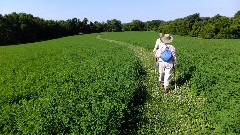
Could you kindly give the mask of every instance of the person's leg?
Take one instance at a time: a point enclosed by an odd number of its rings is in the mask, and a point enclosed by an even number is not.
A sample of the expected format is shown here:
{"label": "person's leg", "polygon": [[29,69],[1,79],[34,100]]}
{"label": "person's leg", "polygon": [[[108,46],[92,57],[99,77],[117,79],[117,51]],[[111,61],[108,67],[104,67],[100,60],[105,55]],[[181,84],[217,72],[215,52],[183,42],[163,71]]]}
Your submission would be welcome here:
{"label": "person's leg", "polygon": [[172,66],[173,68],[172,64],[169,64],[165,69],[164,83],[164,92],[168,92],[168,89],[167,88],[169,84],[171,78],[172,72]]}
{"label": "person's leg", "polygon": [[164,85],[164,76],[165,72],[164,74],[165,65],[164,67],[163,62],[159,62],[159,82],[161,87],[165,86]]}

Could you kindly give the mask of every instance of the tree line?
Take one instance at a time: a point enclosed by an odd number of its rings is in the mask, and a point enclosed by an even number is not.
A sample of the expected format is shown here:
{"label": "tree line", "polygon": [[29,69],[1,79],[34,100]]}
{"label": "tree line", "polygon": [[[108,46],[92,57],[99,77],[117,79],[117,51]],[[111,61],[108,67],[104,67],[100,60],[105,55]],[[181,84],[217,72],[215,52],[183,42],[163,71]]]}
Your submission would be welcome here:
{"label": "tree line", "polygon": [[236,12],[238,13],[235,13],[234,17],[230,18],[225,16],[222,16],[218,14],[213,17],[200,17],[200,14],[198,13],[182,18],[176,19],[172,21],[152,20],[153,21],[142,22],[139,20],[134,20],[130,23],[125,24],[123,27],[124,30],[129,31],[155,31],[165,33],[169,33],[175,35],[186,36],[199,37],[207,39],[217,38],[218,39],[239,39],[240,37],[240,11]]}
{"label": "tree line", "polygon": [[0,14],[0,46],[13,44],[26,43],[44,40],[52,39],[61,37],[74,35],[79,34],[94,33],[98,32],[111,31],[122,31],[122,25],[120,21],[115,19],[111,20],[107,20],[107,23],[103,22],[101,23],[96,21],[94,22],[89,22],[87,18],[84,18],[81,22],[80,19],[74,18],[66,20],[67,21],[62,20],[58,21],[50,20],[45,20],[41,18],[37,17],[32,16],[34,15],[24,13],[20,13],[12,12],[14,13],[4,15],[4,16]]}
{"label": "tree line", "polygon": [[135,31],[154,31],[166,33],[170,33],[176,35],[198,37],[209,39],[214,38],[219,38],[240,39],[240,10],[231,18],[223,16],[218,14],[213,17],[200,17],[200,14],[198,13],[182,18],[176,19],[172,21],[155,20],[143,22],[139,20],[134,20],[128,23],[121,23],[121,21],[116,19],[108,20],[105,22],[92,22],[85,18],[81,21],[80,19],[76,18],[71,18],[73,19],[54,21],[56,20],[45,20],[41,18],[32,16],[34,15],[23,13],[18,13],[14,12],[10,14],[0,15],[0,46],[14,44],[33,42],[38,41],[45,40],[67,36],[90,33],[105,32]]}

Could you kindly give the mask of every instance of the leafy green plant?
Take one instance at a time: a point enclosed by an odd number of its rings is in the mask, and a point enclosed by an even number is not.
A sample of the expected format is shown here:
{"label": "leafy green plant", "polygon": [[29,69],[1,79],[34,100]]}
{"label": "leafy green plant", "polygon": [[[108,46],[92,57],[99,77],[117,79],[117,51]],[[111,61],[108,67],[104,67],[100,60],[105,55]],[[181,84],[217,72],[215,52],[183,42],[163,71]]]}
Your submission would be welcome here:
{"label": "leafy green plant", "polygon": [[[194,133],[205,134],[209,133],[226,134],[239,134],[240,109],[239,90],[240,89],[239,78],[240,40],[218,39],[208,39],[174,36],[173,44],[176,48],[177,52],[177,82],[180,89],[184,88],[184,92],[186,95],[190,95],[194,98],[186,98],[187,101],[183,100],[183,104],[174,100],[174,97],[170,97],[166,98],[161,96],[163,100],[156,102],[157,99],[148,100],[150,106],[146,111],[147,113],[145,117],[149,118],[159,118],[161,121],[155,120],[151,121],[147,124],[143,124],[146,129],[139,130],[144,134],[150,130],[152,135],[157,132],[162,133],[174,133],[178,134],[181,133],[185,134]],[[151,53],[155,43],[158,33],[152,32],[126,32],[122,33],[110,33],[102,34],[102,38],[114,40],[119,40],[123,42],[127,42],[137,46],[143,47]],[[188,114],[185,118],[188,118],[195,122],[190,125],[185,126],[180,124],[179,120],[181,116],[176,116],[184,112]],[[162,126],[158,125],[157,121],[162,122]],[[156,108],[154,112],[151,108],[154,106]],[[197,104],[198,99],[202,99]],[[151,89],[155,86],[152,86],[148,89]],[[167,103],[163,102],[168,99]],[[168,102],[171,98],[172,102]],[[174,128],[170,126],[174,124]],[[149,113],[147,110],[152,110]],[[168,110],[169,107],[173,109]],[[201,106],[195,106],[196,104]],[[179,108],[176,110],[173,108]],[[166,115],[164,117],[160,115]]]}
{"label": "leafy green plant", "polygon": [[115,134],[120,133],[121,123],[124,118],[124,114],[128,109],[130,103],[136,92],[140,86],[140,64],[131,51],[122,46],[98,40],[95,34],[75,36],[53,40],[22,45],[1,47],[0,52],[0,108],[0,134]]}

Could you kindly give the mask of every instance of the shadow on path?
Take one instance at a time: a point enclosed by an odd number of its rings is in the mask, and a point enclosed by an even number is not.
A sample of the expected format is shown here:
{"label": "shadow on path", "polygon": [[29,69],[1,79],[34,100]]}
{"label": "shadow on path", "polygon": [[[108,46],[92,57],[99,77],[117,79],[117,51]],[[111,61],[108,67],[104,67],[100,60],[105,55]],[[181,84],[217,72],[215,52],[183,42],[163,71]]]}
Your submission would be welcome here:
{"label": "shadow on path", "polygon": [[[177,86],[181,87],[179,86],[181,86],[191,79],[193,74],[194,74],[194,71],[196,71],[196,67],[194,66],[190,66],[188,70],[186,71],[180,76],[170,83],[171,85],[175,85],[174,84],[176,80]],[[173,79],[175,79],[174,77]]]}
{"label": "shadow on path", "polygon": [[140,74],[140,78],[141,80],[139,86],[134,93],[134,95],[131,101],[129,102],[128,107],[128,108],[124,114],[124,116],[122,120],[121,126],[119,130],[119,133],[122,135],[137,134],[138,129],[140,122],[140,121],[144,121],[142,119],[144,103],[145,103],[149,96],[149,94],[147,90],[147,88],[143,83],[143,82],[146,77],[146,70],[144,70],[142,66],[141,66],[139,70]]}

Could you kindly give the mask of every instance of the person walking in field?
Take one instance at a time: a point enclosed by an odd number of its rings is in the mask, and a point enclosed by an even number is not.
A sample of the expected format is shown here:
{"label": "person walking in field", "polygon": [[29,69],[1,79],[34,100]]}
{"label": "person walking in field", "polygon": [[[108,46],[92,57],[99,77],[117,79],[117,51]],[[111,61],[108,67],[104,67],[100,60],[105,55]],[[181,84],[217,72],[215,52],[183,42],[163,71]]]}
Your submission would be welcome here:
{"label": "person walking in field", "polygon": [[168,93],[169,92],[168,87],[171,77],[173,68],[176,67],[176,54],[175,47],[171,44],[173,40],[173,37],[169,34],[162,34],[162,36],[158,39],[160,40],[159,42],[157,38],[156,44],[154,50],[155,50],[154,53],[156,60],[157,58],[156,64],[156,66],[158,62],[159,64],[159,80],[160,86],[164,88],[164,93]]}

